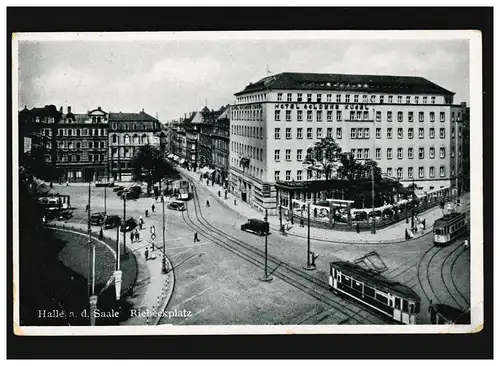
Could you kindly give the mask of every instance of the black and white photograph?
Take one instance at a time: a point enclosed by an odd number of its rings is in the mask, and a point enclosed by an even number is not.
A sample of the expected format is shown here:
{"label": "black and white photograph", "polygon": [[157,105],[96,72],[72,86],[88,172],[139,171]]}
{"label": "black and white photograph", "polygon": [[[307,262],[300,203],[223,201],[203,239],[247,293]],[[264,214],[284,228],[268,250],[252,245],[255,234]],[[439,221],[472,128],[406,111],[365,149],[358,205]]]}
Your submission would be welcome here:
{"label": "black and white photograph", "polygon": [[14,321],[17,334],[115,334],[474,333],[483,329],[483,243],[481,33],[472,31],[229,31],[225,32],[18,33],[12,38],[13,76],[13,184],[15,197],[13,229],[14,241]]}

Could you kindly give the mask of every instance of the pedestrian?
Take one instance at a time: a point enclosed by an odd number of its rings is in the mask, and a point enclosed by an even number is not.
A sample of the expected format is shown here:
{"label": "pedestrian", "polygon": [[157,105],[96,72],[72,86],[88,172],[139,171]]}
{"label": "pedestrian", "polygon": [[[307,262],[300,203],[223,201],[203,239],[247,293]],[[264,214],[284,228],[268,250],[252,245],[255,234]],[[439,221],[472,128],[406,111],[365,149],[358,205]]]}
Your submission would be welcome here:
{"label": "pedestrian", "polygon": [[152,211],[154,214],[155,210],[155,206],[153,203],[152,205],[151,209],[152,207]]}
{"label": "pedestrian", "polygon": [[88,212],[89,210],[89,206],[87,203],[85,210],[85,212]]}
{"label": "pedestrian", "polygon": [[146,219],[149,215],[149,213],[147,209],[146,208],[145,213]]}
{"label": "pedestrian", "polygon": [[42,221],[45,225],[46,221],[46,217],[45,214],[42,218]]}
{"label": "pedestrian", "polygon": [[145,250],[145,260],[147,261],[149,258],[149,251],[147,247]]}
{"label": "pedestrian", "polygon": [[152,260],[156,259],[156,253],[155,248],[153,243],[151,246],[151,258]]}
{"label": "pedestrian", "polygon": [[103,233],[102,226],[99,232],[98,238],[101,240],[103,239]]}
{"label": "pedestrian", "polygon": [[426,227],[426,219],[423,219],[422,223],[423,229],[424,231]]}
{"label": "pedestrian", "polygon": [[300,227],[304,227],[304,220],[305,219],[301,218],[300,223]]}
{"label": "pedestrian", "polygon": [[359,233],[360,233],[360,228],[359,223],[356,223],[356,232]]}
{"label": "pedestrian", "polygon": [[53,184],[54,183],[50,182],[50,188],[53,188]]}
{"label": "pedestrian", "polygon": [[137,229],[135,231],[135,239],[138,243],[140,236],[140,235]]}
{"label": "pedestrian", "polygon": [[225,199],[229,198],[226,196],[228,196],[228,192],[229,191],[225,190]]}
{"label": "pedestrian", "polygon": [[197,232],[195,232],[194,235],[194,242],[198,242],[199,241]]}
{"label": "pedestrian", "polygon": [[214,185],[214,180],[212,178],[211,184],[212,182],[212,188]]}
{"label": "pedestrian", "polygon": [[405,227],[405,240],[408,240],[409,237],[408,232],[408,231]]}
{"label": "pedestrian", "polygon": [[206,207],[210,207],[210,204],[208,199],[206,202]]}
{"label": "pedestrian", "polygon": [[236,199],[234,199],[234,204],[236,207],[237,204]]}
{"label": "pedestrian", "polygon": [[142,227],[144,222],[142,217],[143,216],[139,217],[139,230],[142,230]]}
{"label": "pedestrian", "polygon": [[467,239],[466,239],[463,244],[464,246],[464,250],[467,250],[469,247],[469,243]]}
{"label": "pedestrian", "polygon": [[66,186],[69,186],[69,181],[67,181],[66,184]]}
{"label": "pedestrian", "polygon": [[221,193],[219,189],[218,193],[218,197],[221,197]]}
{"label": "pedestrian", "polygon": [[294,219],[293,215],[292,215],[290,220],[292,225],[294,224]]}
{"label": "pedestrian", "polygon": [[134,242],[134,233],[135,232],[131,231],[130,236],[131,242]]}

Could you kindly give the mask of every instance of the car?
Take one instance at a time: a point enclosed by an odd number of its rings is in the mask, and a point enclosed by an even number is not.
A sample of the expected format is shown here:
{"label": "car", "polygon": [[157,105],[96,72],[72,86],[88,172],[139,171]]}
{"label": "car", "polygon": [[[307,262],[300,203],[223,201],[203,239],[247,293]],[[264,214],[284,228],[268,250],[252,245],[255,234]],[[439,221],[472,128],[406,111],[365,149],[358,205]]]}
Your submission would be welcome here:
{"label": "car", "polygon": [[123,186],[117,186],[113,188],[113,192],[116,192],[121,191],[125,189]]}
{"label": "car", "polygon": [[252,232],[257,234],[260,236],[265,235],[269,233],[269,223],[265,221],[258,219],[247,219],[249,220],[245,223],[241,225],[241,230],[244,231]]}
{"label": "car", "polygon": [[124,194],[125,199],[129,200],[132,199],[138,199],[140,197],[140,193],[136,190],[130,190],[125,193]]}
{"label": "car", "polygon": [[129,191],[135,191],[133,192],[137,191],[139,194],[142,193],[142,187],[138,186],[133,186],[129,188]]}
{"label": "car", "polygon": [[184,202],[182,201],[171,201],[167,206],[168,208],[173,210],[182,211],[186,210],[186,207]]}
{"label": "car", "polygon": [[125,232],[130,231],[136,228],[138,224],[137,225],[137,221],[133,218],[128,218],[125,222],[121,224],[121,226],[120,231]]}
{"label": "car", "polygon": [[128,190],[122,189],[116,192],[118,196],[123,196],[121,195],[125,192],[128,192]]}
{"label": "car", "polygon": [[104,222],[105,216],[104,212],[96,212],[98,213],[93,213],[90,218],[90,224],[99,226],[103,224]]}
{"label": "car", "polygon": [[115,215],[109,215],[111,216],[106,216],[104,223],[104,227],[105,229],[114,228],[120,226],[121,222],[121,218],[119,216]]}

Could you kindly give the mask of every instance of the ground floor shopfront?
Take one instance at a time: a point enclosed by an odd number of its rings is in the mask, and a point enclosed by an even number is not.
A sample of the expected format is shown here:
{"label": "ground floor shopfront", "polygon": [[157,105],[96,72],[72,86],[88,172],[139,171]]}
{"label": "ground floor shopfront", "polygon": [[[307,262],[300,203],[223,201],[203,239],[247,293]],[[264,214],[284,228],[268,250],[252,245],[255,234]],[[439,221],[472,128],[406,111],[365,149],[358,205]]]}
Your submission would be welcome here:
{"label": "ground floor shopfront", "polygon": [[106,177],[106,167],[103,163],[103,165],[68,165],[57,167],[61,170],[60,183],[67,182],[73,183],[80,182],[94,182]]}

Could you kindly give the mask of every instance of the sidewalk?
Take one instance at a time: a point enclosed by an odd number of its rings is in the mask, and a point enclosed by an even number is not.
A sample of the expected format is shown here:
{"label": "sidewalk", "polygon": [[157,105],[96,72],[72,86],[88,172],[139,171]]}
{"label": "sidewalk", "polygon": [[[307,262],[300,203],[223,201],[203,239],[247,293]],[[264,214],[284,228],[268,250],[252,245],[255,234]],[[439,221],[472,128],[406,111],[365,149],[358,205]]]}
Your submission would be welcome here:
{"label": "sidewalk", "polygon": [[[155,249],[156,259],[151,259],[151,249],[150,251],[149,260],[145,260],[144,253],[146,247],[151,248],[151,243],[145,240],[130,242],[130,232],[126,232],[127,238],[126,247],[127,253],[133,253],[136,257],[138,269],[137,278],[131,298],[133,306],[130,318],[120,323],[120,325],[157,325],[160,319],[158,312],[162,312],[167,306],[173,291],[174,285],[174,272],[170,260],[166,257],[167,274],[162,274],[162,258],[163,254],[159,249]],[[73,227],[82,230],[87,230],[87,224],[69,223],[64,225],[65,229]],[[116,230],[103,231],[104,237],[110,240],[116,241]],[[92,226],[92,233],[98,235],[100,227],[96,226]],[[123,240],[123,234],[120,232],[120,240]],[[62,227],[62,223],[56,226]]]}
{"label": "sidewalk", "polygon": [[[375,235],[368,231],[363,231],[357,234],[353,227],[353,231],[339,231],[315,227],[310,229],[310,237],[314,240],[338,243],[350,243],[354,244],[365,243],[376,243],[381,244],[403,242],[405,241],[405,229],[410,229],[412,222],[406,223],[405,220],[383,229],[377,229]],[[205,189],[220,202],[228,207],[241,216],[242,222],[250,218],[256,218],[263,219],[264,214],[251,206],[235,197],[228,191],[228,198],[224,200],[224,188],[216,184],[207,186],[206,179],[199,181],[199,173],[189,171],[183,168],[177,167],[177,170],[183,175],[190,178],[203,189]],[[411,240],[414,240],[432,231],[434,222],[438,219],[442,217],[442,212],[438,206],[417,216],[426,220],[426,229],[422,231],[417,232]],[[301,228],[299,224],[295,222],[285,235],[289,235],[303,237],[307,237],[307,225]],[[459,209],[462,212],[467,211],[470,204],[470,194],[468,193],[460,197],[461,205]],[[268,220],[270,224],[271,230],[279,232],[279,216],[269,216]],[[217,196],[220,190],[221,197]],[[233,204],[236,198],[236,205]]]}

